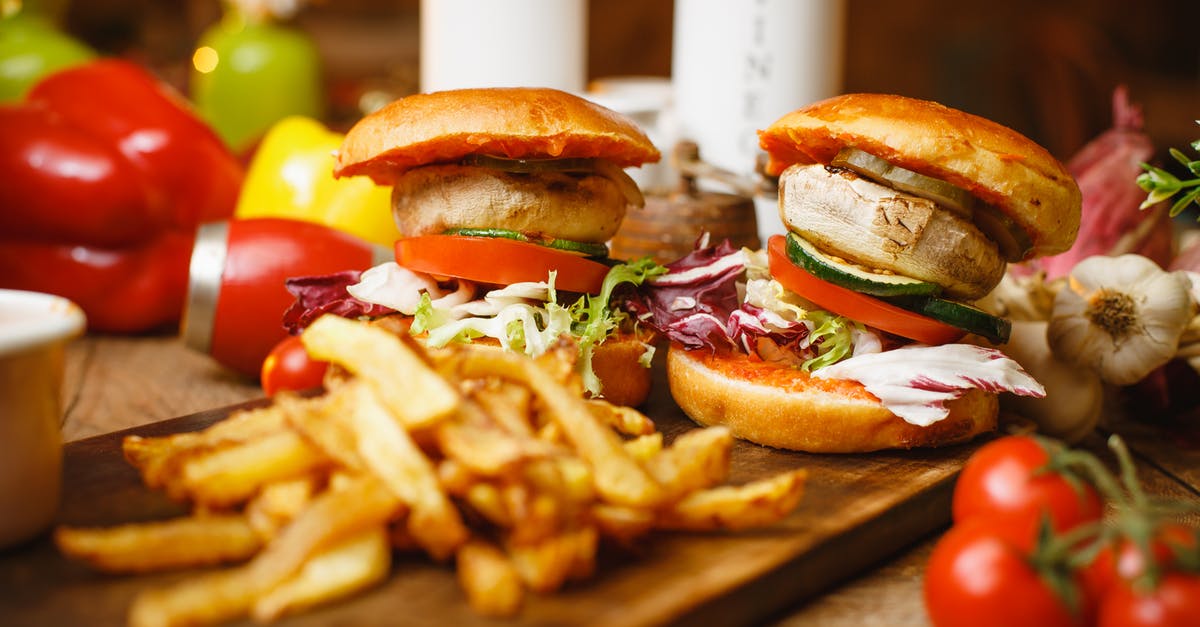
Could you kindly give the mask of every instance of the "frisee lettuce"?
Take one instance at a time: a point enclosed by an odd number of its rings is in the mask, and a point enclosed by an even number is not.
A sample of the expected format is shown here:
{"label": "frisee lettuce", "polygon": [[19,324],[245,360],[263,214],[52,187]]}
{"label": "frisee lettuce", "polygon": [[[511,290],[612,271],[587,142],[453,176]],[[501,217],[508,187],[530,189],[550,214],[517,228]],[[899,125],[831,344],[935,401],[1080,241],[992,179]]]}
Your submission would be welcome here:
{"label": "frisee lettuce", "polygon": [[865,332],[865,327],[860,323],[827,311],[810,307],[806,300],[789,291],[774,279],[756,278],[748,281],[746,288],[746,302],[777,314],[790,321],[807,321],[811,325],[808,340],[815,355],[801,363],[801,369],[810,372],[831,365],[851,356],[854,351],[856,330]]}
{"label": "frisee lettuce", "polygon": [[808,373],[838,362],[852,355],[854,346],[854,331],[860,324],[842,316],[821,310],[808,310],[805,317],[815,324],[807,339],[817,355],[803,362],[800,367]]}
{"label": "frisee lettuce", "polygon": [[[667,269],[648,259],[613,266],[606,275],[598,294],[583,296],[566,308],[556,302],[555,273],[549,275],[546,301],[539,305],[523,302],[506,304],[493,316],[471,316],[456,318],[452,311],[436,307],[426,293],[422,295],[410,330],[413,334],[428,333],[426,344],[435,347],[444,346],[452,342],[467,342],[485,336],[497,339],[505,349],[537,356],[544,352],[564,333],[572,334],[579,346],[579,368],[585,389],[594,395],[601,393],[601,384],[592,367],[592,357],[595,347],[624,322],[628,314],[609,305],[615,289],[625,283],[639,285],[649,278],[665,273]],[[654,350],[648,346],[641,359],[647,367]]]}
{"label": "frisee lettuce", "polygon": [[627,283],[638,286],[651,278],[666,273],[667,269],[647,257],[634,261],[613,266],[605,276],[599,293],[595,295],[585,295],[569,307],[576,324],[571,328],[578,339],[580,352],[579,365],[584,388],[592,394],[598,394],[601,389],[601,384],[592,367],[592,356],[595,346],[600,343],[628,317],[624,311],[613,309],[609,303],[617,286]]}

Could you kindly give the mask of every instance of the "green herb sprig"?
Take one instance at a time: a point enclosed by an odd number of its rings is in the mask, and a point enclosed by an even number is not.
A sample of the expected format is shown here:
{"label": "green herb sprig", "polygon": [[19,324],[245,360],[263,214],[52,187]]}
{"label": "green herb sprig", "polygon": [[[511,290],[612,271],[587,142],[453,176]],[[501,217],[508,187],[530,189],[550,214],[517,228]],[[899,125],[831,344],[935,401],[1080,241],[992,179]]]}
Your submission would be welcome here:
{"label": "green herb sprig", "polygon": [[[1173,217],[1182,212],[1189,204],[1194,202],[1200,207],[1200,159],[1190,159],[1180,150],[1172,148],[1168,151],[1172,157],[1186,168],[1191,173],[1192,178],[1182,180],[1170,172],[1146,163],[1140,164],[1145,171],[1136,178],[1137,185],[1148,194],[1139,208],[1144,209],[1183,193],[1172,205],[1169,214]],[[1200,139],[1190,143],[1193,151],[1200,152]]]}

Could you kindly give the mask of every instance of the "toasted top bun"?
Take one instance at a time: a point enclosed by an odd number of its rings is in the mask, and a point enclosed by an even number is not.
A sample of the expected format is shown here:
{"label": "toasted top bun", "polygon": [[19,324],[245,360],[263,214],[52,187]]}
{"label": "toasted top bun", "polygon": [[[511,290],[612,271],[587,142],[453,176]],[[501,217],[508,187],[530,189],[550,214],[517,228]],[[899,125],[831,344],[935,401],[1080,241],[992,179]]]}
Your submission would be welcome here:
{"label": "toasted top bun", "polygon": [[842,147],[853,146],[907,169],[957,185],[983,201],[997,207],[1028,233],[1033,244],[1027,258],[1062,252],[1071,247],[1080,225],[1081,196],[1077,184],[1062,164],[1039,145],[1001,124],[929,101],[882,94],[849,94],[820,101],[789,113],[759,133],[760,145],[769,154],[768,173],[778,174],[794,163],[829,163]]}
{"label": "toasted top bun", "polygon": [[671,394],[682,410],[700,425],[726,425],[736,437],[772,447],[819,453],[854,453],[888,449],[941,446],[964,442],[997,428],[998,395],[975,389],[948,403],[949,416],[927,427],[914,426],[893,414],[856,381],[816,379],[797,369],[780,367],[740,354],[713,354],[704,350],[688,351],[672,343],[667,356],[667,373]]}
{"label": "toasted top bun", "polygon": [[334,176],[369,175],[376,183],[389,185],[406,170],[432,163],[456,161],[472,153],[507,158],[603,158],[625,168],[659,160],[660,153],[636,124],[624,116],[592,102],[558,90],[543,88],[491,88],[455,90],[414,95],[399,99],[362,119],[348,132],[337,154]]}

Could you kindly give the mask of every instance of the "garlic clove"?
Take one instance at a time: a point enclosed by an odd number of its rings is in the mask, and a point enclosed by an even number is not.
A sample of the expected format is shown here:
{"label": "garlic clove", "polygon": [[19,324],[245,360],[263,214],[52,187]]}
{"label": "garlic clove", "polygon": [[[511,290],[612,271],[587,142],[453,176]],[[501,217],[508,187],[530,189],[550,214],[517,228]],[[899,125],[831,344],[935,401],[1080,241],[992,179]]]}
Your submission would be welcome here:
{"label": "garlic clove", "polygon": [[1040,433],[1071,443],[1077,442],[1093,431],[1101,415],[1104,403],[1104,387],[1099,376],[1090,369],[1076,367],[1058,358],[1050,349],[1047,343],[1048,322],[1014,320],[1009,342],[999,348],[1016,361],[1046,389],[1045,398],[1039,398],[1002,394],[1001,407],[1033,421]]}

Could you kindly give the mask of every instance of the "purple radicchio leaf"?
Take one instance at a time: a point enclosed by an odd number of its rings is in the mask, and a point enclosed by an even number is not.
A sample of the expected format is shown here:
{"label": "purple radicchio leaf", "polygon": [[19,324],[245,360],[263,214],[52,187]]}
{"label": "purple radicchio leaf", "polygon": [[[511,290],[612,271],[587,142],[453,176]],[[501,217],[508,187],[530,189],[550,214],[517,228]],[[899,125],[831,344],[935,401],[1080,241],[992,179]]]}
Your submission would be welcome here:
{"label": "purple radicchio leaf", "polygon": [[643,284],[637,298],[630,298],[625,307],[645,324],[690,349],[705,347],[715,350],[720,346],[727,346],[730,341],[726,328],[730,315],[740,307],[736,283],[744,271],[745,264],[740,251],[726,240],[717,246],[699,249],[680,259],[667,265],[669,272]]}
{"label": "purple radicchio leaf", "polygon": [[740,309],[730,314],[726,331],[728,336],[734,343],[739,344],[746,353],[754,353],[758,338],[770,339],[775,345],[782,347],[790,347],[793,352],[799,354],[804,351],[800,345],[808,336],[810,332],[808,325],[798,321],[789,321],[778,314],[743,302]]}
{"label": "purple radicchio leaf", "polygon": [[349,318],[382,316],[394,312],[390,308],[362,301],[350,295],[346,288],[357,283],[361,275],[360,271],[349,270],[330,274],[289,278],[285,284],[286,289],[296,298],[283,315],[283,325],[292,336],[298,334],[312,322],[323,314],[329,313]]}

